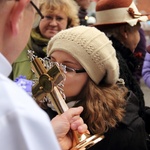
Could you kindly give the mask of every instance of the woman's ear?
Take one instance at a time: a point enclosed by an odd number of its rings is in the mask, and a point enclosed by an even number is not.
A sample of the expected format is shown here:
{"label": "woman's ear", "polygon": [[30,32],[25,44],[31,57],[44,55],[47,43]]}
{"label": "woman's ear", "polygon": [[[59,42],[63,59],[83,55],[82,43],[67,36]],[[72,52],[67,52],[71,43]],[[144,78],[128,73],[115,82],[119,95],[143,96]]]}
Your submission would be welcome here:
{"label": "woman's ear", "polygon": [[17,34],[19,30],[19,24],[21,16],[23,11],[27,5],[28,3],[29,5],[30,0],[17,0],[19,1],[15,1],[15,3],[13,7],[11,12],[10,17],[11,30],[13,35],[17,35]]}
{"label": "woman's ear", "polygon": [[128,32],[126,26],[121,26],[120,28],[119,26],[119,31],[122,37],[126,39],[127,39],[128,35]]}

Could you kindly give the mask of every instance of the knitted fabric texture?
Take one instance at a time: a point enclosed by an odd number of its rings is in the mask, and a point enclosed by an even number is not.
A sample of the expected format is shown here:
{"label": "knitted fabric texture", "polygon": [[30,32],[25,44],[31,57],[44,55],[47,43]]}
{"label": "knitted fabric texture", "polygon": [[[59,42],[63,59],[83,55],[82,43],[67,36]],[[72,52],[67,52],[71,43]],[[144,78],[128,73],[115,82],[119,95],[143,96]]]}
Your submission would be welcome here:
{"label": "knitted fabric texture", "polygon": [[115,49],[112,47],[112,43],[111,42],[106,36],[103,32],[101,32],[94,27],[81,26],[77,26],[72,28],[61,31],[56,35],[52,38],[48,44],[47,51],[48,56],[50,56],[54,51],[59,50],[64,51],[68,53],[76,59],[82,66],[93,81],[97,84],[103,79],[105,83],[110,84],[112,84],[116,82],[118,78],[119,74],[119,70],[118,61],[116,57]]}

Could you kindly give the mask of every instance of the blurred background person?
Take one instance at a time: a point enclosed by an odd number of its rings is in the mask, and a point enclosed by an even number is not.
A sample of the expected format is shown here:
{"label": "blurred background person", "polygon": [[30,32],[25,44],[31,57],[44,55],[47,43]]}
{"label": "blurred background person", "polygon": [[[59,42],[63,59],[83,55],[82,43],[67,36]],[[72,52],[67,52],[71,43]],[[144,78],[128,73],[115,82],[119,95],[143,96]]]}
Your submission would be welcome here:
{"label": "blurred background person", "polygon": [[41,11],[41,15],[40,16],[38,15],[35,21],[35,27],[32,29],[28,43],[23,51],[17,59],[13,64],[13,69],[10,77],[13,81],[21,75],[26,77],[26,79],[32,80],[36,78],[34,74],[31,70],[31,64],[30,59],[29,59],[27,50],[32,50],[36,56],[40,57],[42,58],[46,56],[46,49],[48,41],[56,34],[60,31],[65,29],[68,28],[79,25],[78,10],[78,5],[72,0],[42,0],[41,2],[40,0],[39,10]]}
{"label": "blurred background person", "polygon": [[80,25],[86,25],[87,27],[88,23],[87,21],[88,19],[88,9],[90,5],[93,0],[75,0],[77,3],[79,7],[79,10],[78,14],[80,21]]}
{"label": "blurred background person", "polygon": [[133,53],[136,63],[135,61],[136,67],[132,69],[133,73],[133,75],[139,84],[140,86],[140,81],[142,77],[142,70],[144,59],[146,52],[146,39],[144,31],[141,27],[139,30],[140,38],[140,40],[136,48],[135,49],[134,53]]}

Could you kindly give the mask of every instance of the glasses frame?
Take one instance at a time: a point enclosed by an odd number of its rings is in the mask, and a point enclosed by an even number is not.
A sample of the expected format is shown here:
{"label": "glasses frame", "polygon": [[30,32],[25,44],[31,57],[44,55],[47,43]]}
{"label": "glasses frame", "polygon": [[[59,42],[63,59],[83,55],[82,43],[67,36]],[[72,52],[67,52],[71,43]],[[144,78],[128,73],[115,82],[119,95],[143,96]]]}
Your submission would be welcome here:
{"label": "glasses frame", "polygon": [[34,8],[40,16],[42,20],[44,17],[39,8],[35,5],[33,1],[30,1],[30,3]]}
{"label": "glasses frame", "polygon": [[[85,73],[87,71],[84,69],[76,69],[69,67],[65,65],[63,65],[67,67],[65,68],[73,71],[71,72],[80,73]],[[66,72],[67,72],[67,71],[66,70]]]}
{"label": "glasses frame", "polygon": [[[75,69],[62,64],[63,63],[54,62],[50,60],[49,62],[51,67],[52,64],[52,66],[57,65],[57,66],[62,68],[62,71],[63,69],[65,73],[69,73],[73,72],[78,73],[86,73],[86,70],[84,69]],[[68,70],[70,71],[67,71]]]}

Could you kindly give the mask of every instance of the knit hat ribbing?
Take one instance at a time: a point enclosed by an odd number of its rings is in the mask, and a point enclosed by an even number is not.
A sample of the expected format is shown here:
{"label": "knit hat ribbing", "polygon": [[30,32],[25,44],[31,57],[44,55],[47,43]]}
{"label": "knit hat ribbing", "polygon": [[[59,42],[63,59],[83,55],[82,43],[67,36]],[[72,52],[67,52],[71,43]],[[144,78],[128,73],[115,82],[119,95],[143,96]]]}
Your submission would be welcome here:
{"label": "knit hat ribbing", "polygon": [[93,81],[97,84],[104,78],[104,81],[109,84],[112,84],[116,82],[119,76],[119,68],[118,61],[116,57],[115,49],[112,47],[112,43],[111,42],[103,32],[101,32],[94,27],[81,26],[77,26],[72,28],[61,31],[57,34],[50,40],[48,44],[47,51],[48,56],[53,52],[57,50],[61,50],[66,52],[68,53],[76,59],[82,66]]}

